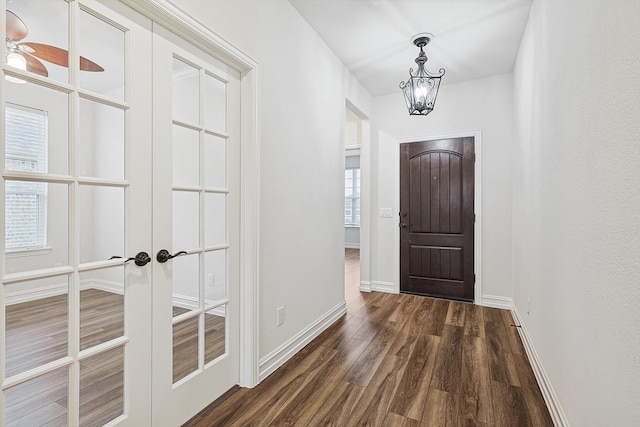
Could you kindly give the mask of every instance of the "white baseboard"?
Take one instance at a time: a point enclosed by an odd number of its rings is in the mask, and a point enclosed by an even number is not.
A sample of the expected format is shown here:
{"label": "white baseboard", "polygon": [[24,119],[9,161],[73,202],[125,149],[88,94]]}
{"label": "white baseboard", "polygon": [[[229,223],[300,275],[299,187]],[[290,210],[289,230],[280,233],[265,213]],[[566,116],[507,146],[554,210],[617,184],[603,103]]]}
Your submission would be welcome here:
{"label": "white baseboard", "polygon": [[282,365],[294,355],[342,316],[346,313],[346,305],[344,301],[330,310],[314,322],[259,361],[259,382],[264,379]]}
{"label": "white baseboard", "polygon": [[89,279],[81,281],[80,288],[82,290],[91,289],[95,289],[103,291],[117,294],[122,295],[124,294],[124,287],[123,283],[104,280]]}
{"label": "white baseboard", "polygon": [[46,286],[20,291],[13,292],[5,294],[5,303],[7,306],[17,304],[38,300],[39,299],[68,294],[68,283],[61,283],[52,285]]}
{"label": "white baseboard", "polygon": [[481,298],[479,305],[487,307],[510,310],[512,307],[512,299],[507,297],[492,295],[483,294]]}
{"label": "white baseboard", "polygon": [[376,281],[372,281],[371,284],[371,291],[390,293],[395,293],[395,284],[392,282]]}
{"label": "white baseboard", "polygon": [[360,244],[353,244],[345,243],[345,248],[348,249],[360,249]]}
{"label": "white baseboard", "polygon": [[[199,308],[199,301],[197,298],[189,296],[177,294],[172,294],[172,303],[174,306],[190,310],[194,310]],[[215,315],[221,317],[226,317],[225,305],[223,305],[206,311],[206,313]],[[205,305],[207,302],[205,300]]]}
{"label": "white baseboard", "polygon": [[[13,305],[66,294],[68,293],[68,283],[58,283],[25,290],[8,293],[6,295],[6,305]],[[121,283],[102,280],[87,279],[80,282],[80,290],[92,289],[96,289],[119,294],[123,294],[124,290]]]}
{"label": "white baseboard", "polygon": [[199,307],[199,301],[197,298],[185,295],[173,294],[172,297],[172,304],[175,306],[186,309],[191,310],[195,309]]}
{"label": "white baseboard", "polygon": [[394,282],[374,281],[361,281],[360,284],[360,288],[359,288],[361,292],[377,292],[392,293],[396,293],[395,291]]}
{"label": "white baseboard", "polygon": [[541,361],[535,349],[527,331],[515,306],[512,306],[511,311],[513,317],[516,324],[520,326],[518,330],[526,352],[542,394],[546,403],[555,426],[558,427],[569,427],[569,422],[555,393],[550,380],[544,369]]}
{"label": "white baseboard", "polygon": [[362,292],[371,292],[372,290],[372,285],[370,281],[361,281],[360,284],[359,290]]}

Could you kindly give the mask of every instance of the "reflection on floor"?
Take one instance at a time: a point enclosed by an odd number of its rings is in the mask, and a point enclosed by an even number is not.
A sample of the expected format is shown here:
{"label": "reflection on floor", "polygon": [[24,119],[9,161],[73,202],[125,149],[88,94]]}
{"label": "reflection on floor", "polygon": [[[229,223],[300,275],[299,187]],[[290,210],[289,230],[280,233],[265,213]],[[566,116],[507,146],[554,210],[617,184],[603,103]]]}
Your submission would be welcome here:
{"label": "reflection on floor", "polygon": [[[174,356],[173,363],[173,379],[174,383],[178,381],[198,369],[198,350],[197,329],[198,317],[193,317],[189,319],[174,325],[173,336],[173,352]],[[206,364],[225,353],[225,318],[207,313],[205,316],[205,356],[204,363]],[[174,317],[189,310],[177,307],[173,306]]]}
{"label": "reflection on floor", "polygon": [[347,303],[360,296],[360,253],[359,249],[345,248],[345,299]]}
{"label": "reflection on floor", "polygon": [[[6,334],[5,367],[9,377],[67,356],[68,348],[68,311],[67,294],[6,306]],[[6,390],[5,426],[63,426],[68,424],[68,367],[64,366]],[[80,423],[84,426],[100,426],[123,414],[123,374],[124,346],[120,346],[84,359],[80,362]],[[124,335],[124,299],[122,295],[89,288],[80,293],[80,347],[82,350]],[[174,382],[198,369],[197,316],[174,325]],[[224,329],[224,317],[205,314],[205,364],[224,353],[225,344]],[[187,311],[174,306],[174,315]]]}

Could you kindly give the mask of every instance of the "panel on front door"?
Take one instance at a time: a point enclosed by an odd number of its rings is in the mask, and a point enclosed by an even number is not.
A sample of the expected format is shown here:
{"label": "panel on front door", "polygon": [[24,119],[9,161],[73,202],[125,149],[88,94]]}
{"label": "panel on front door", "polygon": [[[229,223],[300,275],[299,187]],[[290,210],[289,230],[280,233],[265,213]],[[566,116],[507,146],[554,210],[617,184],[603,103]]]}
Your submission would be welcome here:
{"label": "panel on front door", "polygon": [[473,138],[458,138],[452,139],[402,144],[400,160],[401,182],[400,218],[401,236],[401,281],[400,288],[402,292],[472,301],[474,285],[473,272],[473,193],[474,183]]}

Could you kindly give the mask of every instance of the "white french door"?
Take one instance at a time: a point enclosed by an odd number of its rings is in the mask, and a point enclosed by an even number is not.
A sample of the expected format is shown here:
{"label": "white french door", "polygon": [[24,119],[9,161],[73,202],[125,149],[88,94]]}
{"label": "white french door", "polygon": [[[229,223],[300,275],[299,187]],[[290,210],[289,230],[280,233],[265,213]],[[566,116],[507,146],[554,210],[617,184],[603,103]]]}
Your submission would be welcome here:
{"label": "white french door", "polygon": [[136,64],[151,64],[152,42],[150,21],[116,3],[109,8],[92,0],[14,1],[3,3],[6,35],[2,65],[2,178],[0,196],[3,200],[2,219],[0,309],[0,425],[12,426],[69,425],[94,426],[108,424],[127,426],[148,425],[151,411],[151,354],[150,321],[152,313],[151,258],[151,108],[151,67]]}
{"label": "white french door", "polygon": [[180,425],[239,381],[239,206],[240,146],[239,133],[240,93],[240,76],[238,72],[154,24],[154,59],[153,224],[154,269],[153,364],[153,425],[158,426]]}
{"label": "white french door", "polygon": [[2,169],[0,221],[2,225],[0,307],[0,425],[178,426],[239,381],[239,364],[240,74],[117,1],[71,0],[16,0],[5,3],[5,38],[1,100]]}

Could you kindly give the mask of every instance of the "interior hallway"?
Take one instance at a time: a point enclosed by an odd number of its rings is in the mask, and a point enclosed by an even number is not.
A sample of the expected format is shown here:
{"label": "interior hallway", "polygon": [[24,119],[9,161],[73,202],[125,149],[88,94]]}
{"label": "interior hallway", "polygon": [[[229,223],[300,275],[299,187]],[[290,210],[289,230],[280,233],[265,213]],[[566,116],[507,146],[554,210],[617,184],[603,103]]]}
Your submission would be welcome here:
{"label": "interior hallway", "polygon": [[345,261],[345,292],[348,313],[309,344],[279,369],[253,389],[235,388],[184,425],[191,427],[204,426],[426,426],[438,425],[467,426],[554,426],[548,412],[509,312],[465,303],[402,294],[360,293],[358,289],[358,252],[347,250]]}

